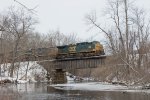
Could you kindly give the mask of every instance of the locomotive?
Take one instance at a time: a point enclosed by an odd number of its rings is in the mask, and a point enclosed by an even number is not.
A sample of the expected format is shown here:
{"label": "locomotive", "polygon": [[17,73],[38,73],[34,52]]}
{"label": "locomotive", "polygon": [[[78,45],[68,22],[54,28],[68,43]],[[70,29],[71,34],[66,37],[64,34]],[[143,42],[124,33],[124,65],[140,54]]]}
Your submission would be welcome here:
{"label": "locomotive", "polygon": [[103,50],[103,45],[101,44],[99,43],[101,42],[95,41],[91,42],[84,42],[73,44],[61,46],[57,46],[58,50],[58,52],[56,58],[57,59],[71,58],[78,57],[87,57],[96,56],[105,55],[104,48]]}

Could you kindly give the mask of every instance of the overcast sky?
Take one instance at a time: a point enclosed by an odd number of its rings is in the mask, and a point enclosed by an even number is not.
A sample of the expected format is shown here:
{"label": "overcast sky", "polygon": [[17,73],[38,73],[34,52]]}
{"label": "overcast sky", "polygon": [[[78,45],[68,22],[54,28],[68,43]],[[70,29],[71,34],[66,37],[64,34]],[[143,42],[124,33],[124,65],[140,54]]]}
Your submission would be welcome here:
{"label": "overcast sky", "polygon": [[[85,15],[93,11],[100,12],[97,14],[101,15],[105,9],[107,0],[16,0],[18,1],[26,6],[31,9],[37,6],[36,11],[36,16],[38,17],[39,23],[36,30],[40,32],[41,33],[45,33],[45,34],[50,30],[57,30],[59,29],[61,33],[67,34],[76,33],[80,38],[87,39],[92,36],[96,36],[93,38],[96,40],[102,40],[103,35],[98,33],[98,31],[88,31],[89,28],[88,27],[85,23]],[[13,1],[15,0],[1,0],[0,5],[0,11],[3,11],[12,5],[21,6],[17,3]],[[138,6],[143,7],[148,11],[150,11],[150,0],[137,0],[136,2]]]}

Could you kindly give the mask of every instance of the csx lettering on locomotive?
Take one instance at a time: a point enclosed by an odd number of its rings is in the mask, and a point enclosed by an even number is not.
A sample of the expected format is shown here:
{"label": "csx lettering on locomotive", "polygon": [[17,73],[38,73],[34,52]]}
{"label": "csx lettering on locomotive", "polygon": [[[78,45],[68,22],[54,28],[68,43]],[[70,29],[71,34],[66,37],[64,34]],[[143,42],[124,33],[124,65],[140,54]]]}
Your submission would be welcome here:
{"label": "csx lettering on locomotive", "polygon": [[100,43],[101,42],[95,41],[91,42],[83,42],[75,44],[66,45],[62,46],[58,46],[57,49],[58,47],[58,52],[56,58],[59,59],[69,58],[78,57],[85,57],[96,56],[105,55],[103,47]]}

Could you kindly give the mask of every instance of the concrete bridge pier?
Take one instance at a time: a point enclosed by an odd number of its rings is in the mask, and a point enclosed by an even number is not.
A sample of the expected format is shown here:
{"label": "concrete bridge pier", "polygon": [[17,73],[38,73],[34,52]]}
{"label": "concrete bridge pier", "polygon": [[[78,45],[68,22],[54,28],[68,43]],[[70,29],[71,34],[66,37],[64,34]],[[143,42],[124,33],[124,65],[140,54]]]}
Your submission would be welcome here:
{"label": "concrete bridge pier", "polygon": [[66,71],[65,71],[62,69],[55,69],[52,76],[52,84],[60,84],[67,83]]}

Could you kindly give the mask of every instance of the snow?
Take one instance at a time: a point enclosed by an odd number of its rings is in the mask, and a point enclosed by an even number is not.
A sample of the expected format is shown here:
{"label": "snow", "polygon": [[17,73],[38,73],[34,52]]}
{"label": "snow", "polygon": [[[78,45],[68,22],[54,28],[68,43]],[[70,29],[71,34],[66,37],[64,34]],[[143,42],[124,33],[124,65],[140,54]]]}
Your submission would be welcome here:
{"label": "snow", "polygon": [[63,84],[49,85],[49,86],[59,90],[74,90],[89,91],[113,91],[128,92],[132,92],[136,93],[134,92],[143,93],[150,93],[150,89],[142,89],[142,86],[133,86],[129,87],[131,86],[116,85],[110,83],[104,82],[89,82],[91,83],[87,82],[89,83],[71,83]]}
{"label": "snow", "polygon": [[[40,65],[35,61],[30,61],[28,62],[19,62],[21,63],[17,62],[16,61],[15,66],[17,66],[14,72],[14,76],[13,78],[9,77],[9,72],[8,72],[11,65],[10,63],[4,64],[2,64],[0,65],[2,69],[1,74],[0,81],[3,80],[7,79],[13,82],[16,82],[17,79],[17,83],[26,83],[30,81],[31,82],[36,82],[40,80],[40,82],[44,82],[42,81],[46,82],[47,81],[46,78],[47,71]],[[68,82],[68,83],[73,82],[74,82],[74,81],[76,78],[77,77],[67,72],[66,75]],[[28,70],[27,73],[27,79],[26,76],[26,70]]]}
{"label": "snow", "polygon": [[21,84],[26,83],[29,81],[23,80],[17,80],[17,83]]}
{"label": "snow", "polygon": [[89,83],[77,83],[63,84],[50,85],[50,86],[56,88],[54,89],[67,90],[81,90],[96,91],[108,91],[121,90],[125,90],[129,88],[127,86],[117,85],[113,85],[108,83],[96,82],[91,82]]}
{"label": "snow", "polygon": [[[35,61],[28,61],[30,62],[25,62],[15,63],[15,66],[17,66],[14,72],[14,76],[13,78],[9,77],[9,72],[8,72],[11,65],[10,63],[6,64],[7,65],[1,64],[2,71],[1,75],[2,75],[0,78],[0,80],[3,80],[8,79],[13,82],[17,80],[17,83],[26,83],[30,81],[31,82],[36,82],[40,80],[42,81],[46,81],[46,75],[47,71]],[[27,79],[26,76],[26,70],[28,70],[27,73]]]}
{"label": "snow", "polygon": [[6,80],[7,79],[11,81],[15,81],[16,79],[17,78],[5,77],[0,77],[0,82],[2,80]]}
{"label": "snow", "polygon": [[70,73],[66,72],[67,81],[74,81],[75,80],[75,76]]}

